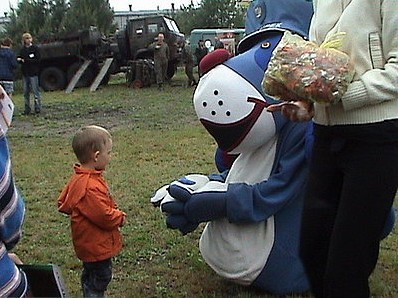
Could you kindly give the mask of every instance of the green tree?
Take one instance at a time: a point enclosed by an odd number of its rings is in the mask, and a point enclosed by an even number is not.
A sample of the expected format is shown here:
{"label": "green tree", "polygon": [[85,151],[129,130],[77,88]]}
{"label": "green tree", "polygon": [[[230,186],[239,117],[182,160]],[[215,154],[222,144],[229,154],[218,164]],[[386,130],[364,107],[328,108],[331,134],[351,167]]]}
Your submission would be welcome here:
{"label": "green tree", "polygon": [[235,0],[202,0],[200,6],[201,8],[199,12],[199,22],[200,28],[221,28],[244,27],[244,22],[245,10],[239,6],[239,1]]}
{"label": "green tree", "polygon": [[10,15],[10,23],[6,24],[5,29],[6,35],[13,37],[15,39],[20,38],[24,32],[29,32],[35,37],[42,31],[46,22],[48,12],[46,8],[46,4],[45,1],[20,1],[16,9],[11,9]]}
{"label": "green tree", "polygon": [[196,21],[197,16],[198,18],[198,13],[200,9],[200,8],[197,3],[196,5],[195,5],[192,0],[191,2],[188,6],[184,5],[182,5],[175,15],[175,17],[176,21],[180,28],[180,30],[186,34],[189,34],[193,28],[195,28],[197,22]]}
{"label": "green tree", "polygon": [[193,0],[188,6],[182,6],[176,15],[176,19],[181,29],[185,34],[189,34],[193,28],[225,28],[244,27],[246,9],[240,6],[240,1],[236,0],[202,0],[198,3],[194,4]]}
{"label": "green tree", "polygon": [[106,34],[115,30],[115,25],[113,25],[113,12],[110,7],[108,0],[36,0],[23,0],[18,3],[17,8],[12,8],[9,14],[10,21],[5,27],[5,31],[2,36],[9,36],[15,39],[20,38],[24,32],[30,32],[36,41],[42,41],[52,39],[54,35],[73,32],[82,29],[86,29],[90,26],[97,26],[102,33]]}
{"label": "green tree", "polygon": [[115,26],[113,23],[113,12],[111,8],[108,0],[70,0],[70,9],[67,11],[64,24],[67,31],[70,32],[82,29],[86,29],[92,26],[96,26],[102,33],[107,34],[110,32],[115,30]]}
{"label": "green tree", "polygon": [[47,8],[46,6],[47,16],[46,21],[43,28],[44,30],[41,35],[46,35],[46,32],[57,33],[65,31],[65,27],[64,23],[65,15],[69,8],[69,6],[66,0],[55,0],[53,1],[48,1]]}

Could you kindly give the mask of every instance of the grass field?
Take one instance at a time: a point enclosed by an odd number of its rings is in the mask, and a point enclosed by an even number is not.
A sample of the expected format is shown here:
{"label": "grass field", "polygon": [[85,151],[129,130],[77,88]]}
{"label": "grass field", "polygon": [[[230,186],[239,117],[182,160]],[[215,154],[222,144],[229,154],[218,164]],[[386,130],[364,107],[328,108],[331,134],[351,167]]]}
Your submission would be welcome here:
{"label": "grass field", "polygon": [[[22,116],[23,100],[20,89],[14,96],[16,108],[13,126],[8,132],[16,183],[25,197],[27,212],[24,237],[15,251],[25,263],[54,263],[60,267],[71,297],[80,297],[80,279],[81,264],[75,256],[71,242],[69,227],[69,219],[58,212],[56,202],[58,195],[72,173],[72,167],[76,160],[71,148],[71,139],[75,130],[83,125],[96,124],[106,127],[111,131],[114,141],[113,159],[105,175],[120,206],[128,215],[128,222],[122,229],[126,246],[114,262],[114,278],[109,287],[108,297],[271,297],[230,283],[217,276],[204,262],[198,250],[198,241],[203,225],[195,232],[183,237],[176,231],[166,229],[163,216],[149,202],[152,193],[161,186],[187,173],[199,173],[208,174],[216,171],[213,161],[215,143],[196,118],[192,105],[193,88],[183,88],[184,76],[180,70],[170,86],[166,86],[164,93],[154,87],[141,89],[130,89],[124,83],[123,77],[112,78],[110,84],[92,93],[87,88],[77,89],[69,95],[62,92],[43,92],[43,112],[38,116]],[[397,259],[398,237],[396,229],[382,244],[381,257],[372,281],[373,297],[398,297],[398,263]]]}

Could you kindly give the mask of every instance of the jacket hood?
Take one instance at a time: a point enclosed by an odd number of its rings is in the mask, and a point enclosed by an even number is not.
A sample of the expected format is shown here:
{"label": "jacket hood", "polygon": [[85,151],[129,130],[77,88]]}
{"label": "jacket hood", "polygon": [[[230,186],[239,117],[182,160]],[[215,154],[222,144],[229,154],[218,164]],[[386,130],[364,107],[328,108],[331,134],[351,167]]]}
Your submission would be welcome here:
{"label": "jacket hood", "polygon": [[103,171],[91,170],[92,169],[82,168],[79,164],[75,164],[74,167],[75,175],[73,175],[71,179],[62,192],[58,200],[58,210],[63,213],[70,215],[73,209],[81,199],[85,196],[88,183],[91,176],[102,175]]}
{"label": "jacket hood", "polygon": [[238,49],[240,53],[246,50],[256,43],[271,31],[289,31],[300,35],[307,38],[311,19],[313,12],[313,6],[312,1],[302,0],[254,0],[251,3],[247,11],[245,30],[246,36],[240,43]]}

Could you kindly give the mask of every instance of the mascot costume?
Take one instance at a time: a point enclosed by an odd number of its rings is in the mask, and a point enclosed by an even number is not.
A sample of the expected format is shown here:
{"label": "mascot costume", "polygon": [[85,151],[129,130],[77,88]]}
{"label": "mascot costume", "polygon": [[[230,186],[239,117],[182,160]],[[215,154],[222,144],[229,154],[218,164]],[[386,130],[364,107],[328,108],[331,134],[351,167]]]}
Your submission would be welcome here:
{"label": "mascot costume", "polygon": [[266,108],[277,101],[266,95],[260,86],[273,50],[287,29],[306,38],[312,13],[312,3],[304,0],[254,0],[247,11],[246,35],[238,47],[239,55],[230,58],[228,52],[222,49],[208,54],[200,63],[203,73],[193,97],[194,108],[201,122],[216,141],[221,152],[236,157],[228,170],[220,174],[207,176],[201,175],[188,175],[159,189],[150,200],[155,205],[159,205],[167,217],[166,222],[169,228],[178,229],[184,234],[191,232],[202,222],[207,222],[200,239],[200,251],[207,264],[219,275],[238,284],[256,287],[263,291],[278,295],[307,292],[310,288],[299,255],[299,242],[300,220],[308,167],[307,162],[311,139],[311,122],[298,123],[290,122],[278,112],[267,112]]}

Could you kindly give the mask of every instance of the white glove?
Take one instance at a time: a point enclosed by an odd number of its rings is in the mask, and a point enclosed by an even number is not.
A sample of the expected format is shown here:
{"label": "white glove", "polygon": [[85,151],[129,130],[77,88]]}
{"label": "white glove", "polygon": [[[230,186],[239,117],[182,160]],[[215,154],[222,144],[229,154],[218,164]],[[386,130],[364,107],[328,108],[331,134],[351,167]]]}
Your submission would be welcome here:
{"label": "white glove", "polygon": [[189,174],[167,185],[165,185],[157,190],[150,200],[152,204],[156,207],[160,207],[161,211],[162,211],[161,205],[168,202],[174,201],[174,198],[168,193],[168,189],[170,185],[178,185],[183,188],[189,191],[189,192],[193,192],[207,184],[211,180],[209,180],[208,176],[199,174]]}

